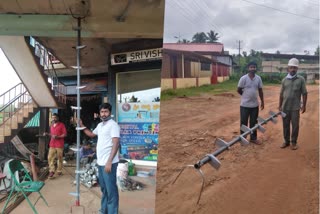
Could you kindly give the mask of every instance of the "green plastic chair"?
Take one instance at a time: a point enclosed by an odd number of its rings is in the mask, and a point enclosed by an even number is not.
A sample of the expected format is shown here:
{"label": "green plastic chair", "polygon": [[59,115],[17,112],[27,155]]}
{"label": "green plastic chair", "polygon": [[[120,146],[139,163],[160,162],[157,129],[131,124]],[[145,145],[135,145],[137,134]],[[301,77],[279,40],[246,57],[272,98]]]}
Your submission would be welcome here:
{"label": "green plastic chair", "polygon": [[[48,204],[46,200],[43,196],[40,191],[44,185],[44,182],[40,181],[33,181],[28,172],[21,163],[20,161],[16,160],[12,160],[9,164],[9,169],[11,176],[12,183],[11,188],[11,190],[7,200],[6,201],[5,205],[2,210],[2,214],[3,214],[9,202],[14,191],[18,192],[17,193],[16,195],[15,193],[14,202],[19,194],[20,193],[22,193],[25,198],[35,214],[39,214],[38,213],[35,208],[35,206],[39,199],[42,198],[46,205],[48,206]],[[40,193],[38,198],[34,204],[32,204],[27,195],[28,192],[36,192]],[[16,175],[15,177],[17,171],[21,176],[22,173],[22,177],[20,176],[20,181],[17,180]]]}

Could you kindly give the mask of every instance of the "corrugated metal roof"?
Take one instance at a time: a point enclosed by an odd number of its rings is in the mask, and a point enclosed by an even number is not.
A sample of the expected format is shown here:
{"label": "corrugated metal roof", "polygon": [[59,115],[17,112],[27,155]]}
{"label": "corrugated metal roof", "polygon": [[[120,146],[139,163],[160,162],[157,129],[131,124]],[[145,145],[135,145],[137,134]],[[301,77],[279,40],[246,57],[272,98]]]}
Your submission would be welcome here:
{"label": "corrugated metal roof", "polygon": [[26,127],[39,127],[40,119],[40,111],[38,111],[33,117],[25,126]]}
{"label": "corrugated metal roof", "polygon": [[176,50],[186,51],[201,52],[214,52],[223,53],[224,46],[220,43],[164,43],[163,46],[163,48],[167,49]]}

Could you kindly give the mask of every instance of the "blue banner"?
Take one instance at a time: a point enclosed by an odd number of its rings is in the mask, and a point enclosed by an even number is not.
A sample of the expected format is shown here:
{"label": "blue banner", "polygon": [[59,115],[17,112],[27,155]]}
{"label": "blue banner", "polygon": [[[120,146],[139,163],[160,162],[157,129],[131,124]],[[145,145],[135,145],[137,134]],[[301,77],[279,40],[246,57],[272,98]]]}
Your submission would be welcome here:
{"label": "blue banner", "polygon": [[130,159],[142,160],[157,161],[158,153],[158,142],[159,122],[160,102],[151,102],[149,103],[123,103],[118,105],[118,123],[120,127],[120,154],[123,158]]}
{"label": "blue banner", "polygon": [[121,145],[120,152],[122,157],[127,159],[148,160],[156,161],[158,152],[158,141],[159,123],[119,123],[120,129],[120,147]]}

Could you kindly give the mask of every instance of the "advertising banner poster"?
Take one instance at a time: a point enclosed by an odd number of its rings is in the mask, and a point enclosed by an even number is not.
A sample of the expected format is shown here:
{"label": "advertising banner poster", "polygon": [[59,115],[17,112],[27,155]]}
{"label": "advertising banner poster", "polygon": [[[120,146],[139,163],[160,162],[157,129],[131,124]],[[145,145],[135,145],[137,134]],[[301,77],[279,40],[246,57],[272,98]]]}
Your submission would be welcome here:
{"label": "advertising banner poster", "polygon": [[158,153],[158,142],[159,122],[160,102],[151,102],[149,103],[120,103],[118,106],[118,122],[121,130],[120,141],[120,153],[123,158],[140,160],[157,161]]}

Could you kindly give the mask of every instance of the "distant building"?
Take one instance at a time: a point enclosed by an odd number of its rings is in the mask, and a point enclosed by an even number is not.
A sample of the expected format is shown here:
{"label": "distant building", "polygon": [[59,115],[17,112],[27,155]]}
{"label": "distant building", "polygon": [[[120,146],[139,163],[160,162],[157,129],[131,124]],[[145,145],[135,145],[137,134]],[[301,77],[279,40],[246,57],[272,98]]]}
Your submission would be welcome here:
{"label": "distant building", "polygon": [[[163,79],[174,78],[202,78],[201,81],[203,81],[207,84],[212,84],[226,80],[227,80],[232,72],[232,57],[224,52],[223,44],[219,43],[163,43],[163,53],[162,70],[161,75]],[[194,86],[199,86],[198,82]],[[192,84],[186,86],[193,86]]]}
{"label": "distant building", "polygon": [[284,54],[279,54],[263,53],[261,54],[262,58],[262,72],[286,72],[288,61],[289,59],[293,58],[297,58],[300,62],[299,71],[309,73],[319,73],[319,56],[311,55],[306,55]]}
{"label": "distant building", "polygon": [[279,54],[263,53],[261,54],[262,58],[262,72],[269,73],[280,73],[287,72],[287,68],[288,60],[292,58],[297,58],[299,61],[299,68],[298,72],[302,72],[306,74],[307,82],[312,83],[315,79],[319,79],[319,56],[313,55],[306,55],[284,54]]}

